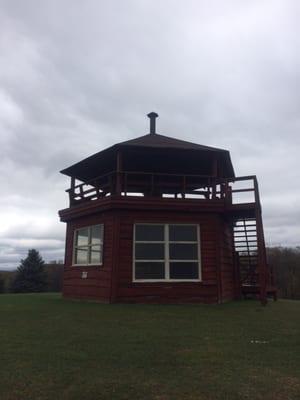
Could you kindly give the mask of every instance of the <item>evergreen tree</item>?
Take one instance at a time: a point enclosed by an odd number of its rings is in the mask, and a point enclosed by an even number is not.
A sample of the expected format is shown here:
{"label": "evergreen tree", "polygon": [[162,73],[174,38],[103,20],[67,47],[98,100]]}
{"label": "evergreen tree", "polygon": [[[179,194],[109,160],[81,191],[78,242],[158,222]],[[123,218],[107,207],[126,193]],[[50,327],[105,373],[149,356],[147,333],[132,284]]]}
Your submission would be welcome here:
{"label": "evergreen tree", "polygon": [[4,279],[0,274],[0,293],[4,293],[5,286],[5,282]]}
{"label": "evergreen tree", "polygon": [[34,249],[30,249],[26,258],[21,260],[21,263],[17,270],[15,278],[12,284],[11,290],[14,292],[41,292],[46,290],[47,286],[47,276],[44,267],[44,262],[38,251]]}

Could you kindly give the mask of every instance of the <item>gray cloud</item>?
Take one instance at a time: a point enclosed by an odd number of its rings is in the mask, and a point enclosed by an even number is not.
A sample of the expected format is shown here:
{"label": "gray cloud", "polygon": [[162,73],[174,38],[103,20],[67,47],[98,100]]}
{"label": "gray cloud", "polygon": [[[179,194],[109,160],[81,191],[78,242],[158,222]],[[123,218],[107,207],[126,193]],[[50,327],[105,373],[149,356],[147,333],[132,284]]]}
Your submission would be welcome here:
{"label": "gray cloud", "polygon": [[297,0],[251,1],[165,1],[160,3],[143,0],[129,1],[88,1],[54,0],[50,2],[2,0],[0,16],[0,182],[1,192],[0,261],[7,266],[15,266],[29,244],[39,247],[45,258],[62,258],[65,226],[58,221],[57,210],[67,206],[67,197],[64,192],[69,182],[57,171],[114,143],[148,133],[148,123],[144,114],[154,109],[161,115],[158,124],[160,133],[208,145],[230,149],[237,175],[258,174],[265,222],[267,244],[299,245],[300,175],[299,169],[300,129],[299,97],[300,73],[298,6]]}

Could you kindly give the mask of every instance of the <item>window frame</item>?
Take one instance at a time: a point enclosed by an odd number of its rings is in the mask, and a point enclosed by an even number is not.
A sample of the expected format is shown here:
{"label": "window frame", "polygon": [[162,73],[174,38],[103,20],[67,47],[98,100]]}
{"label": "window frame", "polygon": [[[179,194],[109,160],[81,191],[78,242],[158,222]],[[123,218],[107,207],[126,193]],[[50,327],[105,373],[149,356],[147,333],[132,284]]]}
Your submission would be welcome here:
{"label": "window frame", "polygon": [[[199,224],[187,223],[158,223],[138,222],[133,224],[133,262],[132,269],[133,273],[132,280],[133,283],[138,283],[173,282],[171,283],[180,282],[202,282],[202,272],[201,257],[200,234],[200,228]],[[136,262],[155,262],[164,263],[165,279],[135,279],[135,266]],[[165,255],[164,260],[159,260],[135,259],[135,247],[136,243],[163,243]],[[198,279],[170,279],[170,262],[183,262],[198,263]],[[174,244],[197,244],[197,252],[198,260],[174,260],[170,259],[169,252],[169,245],[173,243]],[[159,225],[164,227],[164,241],[136,241],[136,225]],[[196,226],[197,230],[197,241],[169,241],[169,225],[184,226]]]}
{"label": "window frame", "polygon": [[[104,224],[102,223],[98,223],[100,224],[96,224],[84,226],[74,229],[73,236],[72,262],[72,266],[76,267],[85,266],[83,267],[96,266],[102,266],[103,264],[103,260],[104,228]],[[93,227],[95,227],[96,226],[100,226],[102,239],[101,237],[100,240],[100,255],[101,253],[100,262],[98,263],[75,263],[76,257],[76,250],[82,248],[88,248],[88,259],[90,259],[91,251],[92,247],[96,245],[91,244],[91,232]],[[76,238],[77,232],[81,230],[82,229],[88,229],[88,243],[89,244],[80,246],[76,245]]]}

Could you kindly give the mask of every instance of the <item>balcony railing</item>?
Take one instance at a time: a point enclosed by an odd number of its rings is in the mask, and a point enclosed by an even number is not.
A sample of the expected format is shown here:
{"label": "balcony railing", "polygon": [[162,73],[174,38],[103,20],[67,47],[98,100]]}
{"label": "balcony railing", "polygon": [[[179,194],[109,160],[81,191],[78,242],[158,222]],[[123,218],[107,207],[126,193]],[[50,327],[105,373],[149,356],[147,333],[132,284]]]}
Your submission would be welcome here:
{"label": "balcony railing", "polygon": [[256,176],[247,176],[228,179],[216,178],[204,175],[183,175],[160,173],[132,172],[113,172],[100,176],[86,182],[71,186],[67,191],[68,192],[71,206],[77,204],[84,202],[99,200],[111,196],[120,196],[153,197],[183,199],[216,200],[224,200],[230,204],[253,203],[259,201]]}

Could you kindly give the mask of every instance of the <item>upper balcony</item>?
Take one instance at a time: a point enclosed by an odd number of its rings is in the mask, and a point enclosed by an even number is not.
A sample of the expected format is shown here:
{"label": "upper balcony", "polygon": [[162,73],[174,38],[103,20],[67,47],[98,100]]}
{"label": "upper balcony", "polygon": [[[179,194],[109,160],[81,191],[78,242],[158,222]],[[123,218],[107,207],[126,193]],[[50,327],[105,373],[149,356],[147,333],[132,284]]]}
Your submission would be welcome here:
{"label": "upper balcony", "polygon": [[185,175],[158,173],[132,172],[118,172],[114,171],[100,176],[86,182],[75,184],[75,180],[72,180],[71,188],[67,190],[70,202],[70,207],[110,198],[126,199],[133,198],[143,203],[143,199],[148,200],[176,199],[177,205],[180,200],[186,202],[190,201],[193,203],[217,203],[229,209],[236,210],[252,208],[260,205],[258,187],[256,176],[247,176],[231,178],[215,178],[210,176],[200,175]]}

